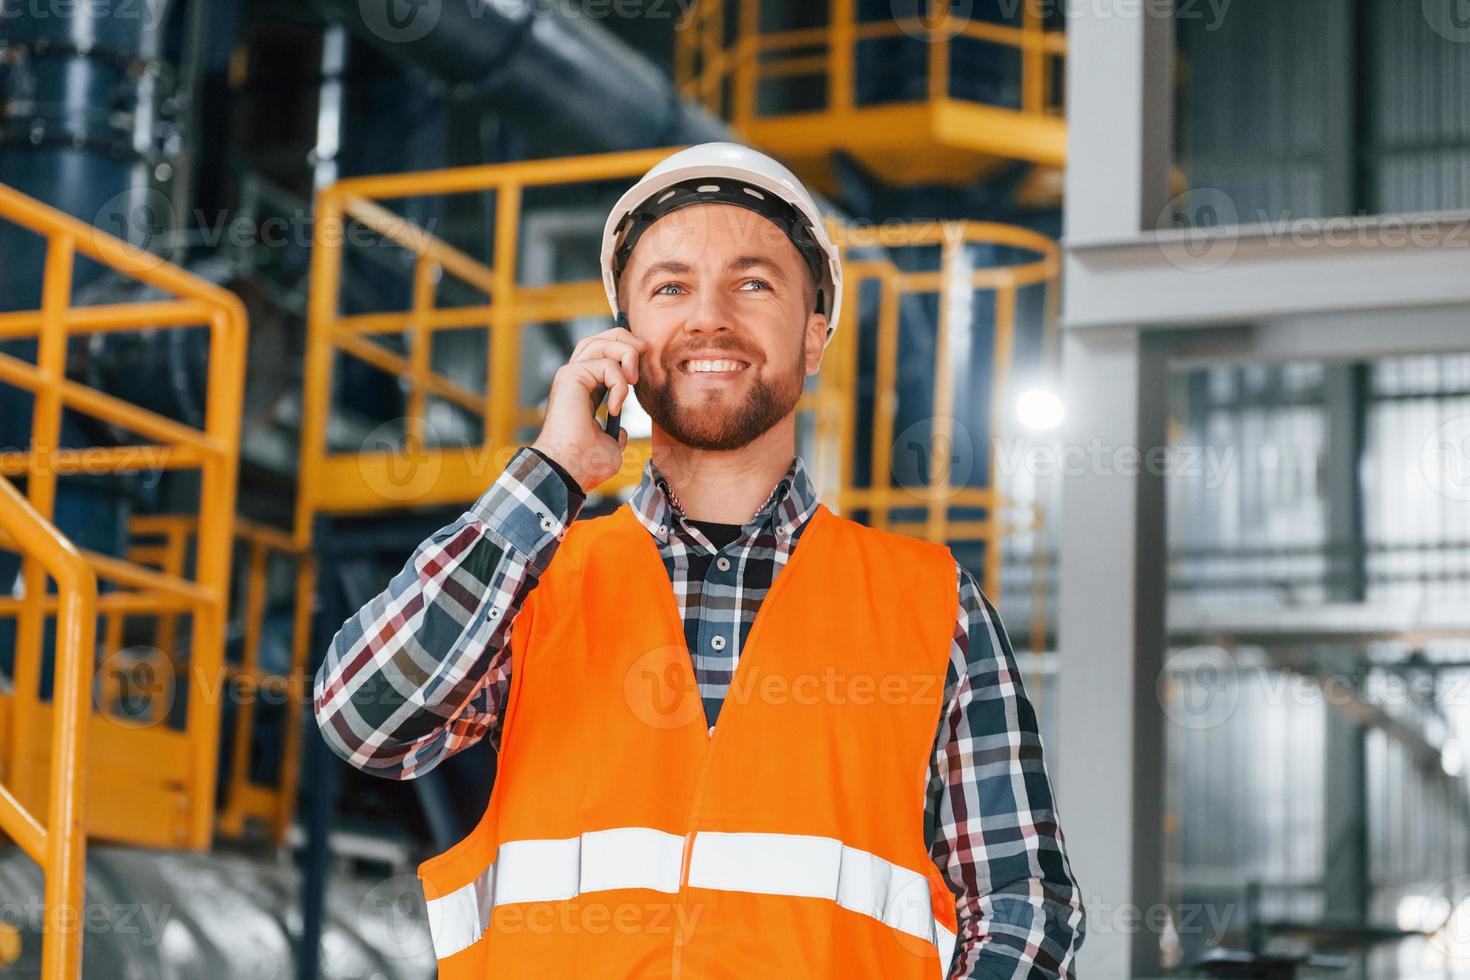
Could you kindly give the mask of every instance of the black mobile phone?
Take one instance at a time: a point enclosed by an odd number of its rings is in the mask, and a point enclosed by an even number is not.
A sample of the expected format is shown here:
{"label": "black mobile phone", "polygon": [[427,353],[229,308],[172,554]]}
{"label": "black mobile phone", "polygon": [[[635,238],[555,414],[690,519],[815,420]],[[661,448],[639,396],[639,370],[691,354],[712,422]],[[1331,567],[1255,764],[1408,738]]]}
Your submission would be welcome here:
{"label": "black mobile phone", "polygon": [[[621,412],[615,414],[608,411],[605,429],[606,433],[615,439],[619,437]],[[626,312],[619,311],[616,318],[618,326],[631,332]],[[609,389],[608,396],[609,398],[612,390]],[[626,397],[623,404],[626,405]]]}

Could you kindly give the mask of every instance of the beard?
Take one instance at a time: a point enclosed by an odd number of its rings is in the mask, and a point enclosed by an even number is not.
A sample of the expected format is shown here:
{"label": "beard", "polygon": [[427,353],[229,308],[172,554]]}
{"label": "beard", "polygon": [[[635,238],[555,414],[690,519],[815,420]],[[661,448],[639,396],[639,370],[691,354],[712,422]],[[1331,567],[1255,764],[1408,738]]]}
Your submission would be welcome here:
{"label": "beard", "polygon": [[[723,452],[742,448],[769,430],[793,410],[803,393],[805,377],[803,348],[798,347],[796,362],[787,370],[772,380],[755,373],[738,396],[711,388],[689,403],[680,400],[676,387],[681,377],[676,366],[681,354],[665,365],[661,383],[641,379],[634,389],[639,403],[648,413],[652,422],[677,442],[692,449]],[[744,371],[755,372],[758,367],[753,363]]]}

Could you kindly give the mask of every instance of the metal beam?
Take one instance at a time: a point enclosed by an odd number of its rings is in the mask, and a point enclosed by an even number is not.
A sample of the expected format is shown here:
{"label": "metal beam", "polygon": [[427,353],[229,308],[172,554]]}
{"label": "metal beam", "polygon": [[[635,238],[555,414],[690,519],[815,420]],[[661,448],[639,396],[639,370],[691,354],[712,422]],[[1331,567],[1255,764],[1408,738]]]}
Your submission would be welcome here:
{"label": "metal beam", "polygon": [[1173,17],[1158,0],[1096,0],[1068,22],[1068,166],[1065,177],[1064,239],[1070,248],[1138,239],[1146,228],[1152,230],[1167,203],[1173,154]]}
{"label": "metal beam", "polygon": [[[1327,852],[1323,890],[1326,916],[1341,921],[1368,921],[1372,886],[1368,806],[1367,739],[1369,728],[1365,718],[1393,725],[1393,717],[1355,692],[1353,710],[1328,710],[1323,713],[1324,735],[1324,828]],[[1386,727],[1391,736],[1399,734],[1394,727]]]}
{"label": "metal beam", "polygon": [[1280,224],[1158,231],[1141,236],[1120,234],[1114,242],[1069,243],[1067,256],[1064,323],[1068,328],[1144,324],[1174,327],[1262,320],[1317,313],[1378,309],[1398,312],[1446,306],[1470,307],[1470,212],[1303,220]]}
{"label": "metal beam", "polygon": [[1160,468],[1125,465],[1123,455],[1165,444],[1165,360],[1159,346],[1136,330],[1068,331],[1063,338],[1063,381],[1068,404],[1086,406],[1085,420],[1065,436],[1066,445],[1099,444],[1109,450],[1108,464],[1071,470],[1064,476],[1059,577],[1059,736],[1056,768],[1058,807],[1069,840],[1069,856],[1082,889],[1092,928],[1079,956],[1078,973],[1106,977],[1159,976],[1160,937],[1145,926],[1149,920],[1129,919],[1130,910],[1163,908],[1164,722],[1157,690],[1167,644],[1164,629],[1164,480]]}
{"label": "metal beam", "polygon": [[1402,310],[1374,309],[1315,315],[1294,315],[1267,322],[1225,327],[1195,328],[1169,332],[1166,340],[1171,362],[1177,369],[1206,364],[1303,360],[1320,362],[1367,361],[1391,357],[1433,354],[1458,354],[1470,351],[1470,307],[1443,307],[1416,311],[1407,317]]}
{"label": "metal beam", "polygon": [[[1156,687],[1164,658],[1164,479],[1156,466],[1087,466],[1063,478],[1059,595],[1059,727],[1055,771],[1059,818],[1065,823],[1071,863],[1081,887],[1090,927],[1076,966],[1082,976],[1137,977],[1161,974],[1160,936],[1148,927],[1163,906],[1164,724]],[[1068,110],[1069,141],[1064,236],[1069,252],[1098,243],[1136,241],[1167,206],[1173,130],[1173,5],[1152,0],[1097,0],[1069,21]],[[1165,443],[1165,359],[1162,347],[1125,320],[1117,330],[1067,331],[1063,339],[1063,398],[1073,410],[1063,438],[1066,446],[1098,444],[1128,456]],[[1065,320],[1085,315],[1089,298],[1073,289],[1070,257],[1064,283]]]}
{"label": "metal beam", "polygon": [[1454,602],[1432,603],[1367,604],[1352,602],[1319,604],[1308,607],[1236,604],[1225,610],[1174,597],[1169,603],[1168,618],[1171,644],[1182,646],[1217,643],[1227,639],[1236,644],[1280,648],[1286,647],[1361,646],[1378,642],[1392,642],[1419,647],[1437,639],[1470,638],[1470,612]]}
{"label": "metal beam", "polygon": [[1363,602],[1367,595],[1367,548],[1365,502],[1360,466],[1364,456],[1367,431],[1367,405],[1371,384],[1371,366],[1363,361],[1329,365],[1324,376],[1324,395],[1327,436],[1323,485],[1326,502],[1324,536],[1330,547],[1328,593],[1334,601]]}

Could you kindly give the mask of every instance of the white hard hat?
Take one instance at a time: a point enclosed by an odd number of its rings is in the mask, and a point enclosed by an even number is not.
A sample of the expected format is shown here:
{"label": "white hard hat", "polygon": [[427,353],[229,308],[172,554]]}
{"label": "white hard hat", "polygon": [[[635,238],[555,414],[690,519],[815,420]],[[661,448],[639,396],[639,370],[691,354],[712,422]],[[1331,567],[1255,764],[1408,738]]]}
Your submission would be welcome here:
{"label": "white hard hat", "polygon": [[729,203],[755,210],[781,227],[813,270],[818,292],[817,311],[827,313],[829,343],[838,323],[843,283],[840,254],[830,238],[814,199],[795,176],[778,161],[745,145],[729,142],[707,142],[675,152],[651,168],[618,201],[608,216],[602,239],[601,268],[606,294],[614,315],[618,314],[617,278],[639,236],[660,217],[681,207],[702,203]]}

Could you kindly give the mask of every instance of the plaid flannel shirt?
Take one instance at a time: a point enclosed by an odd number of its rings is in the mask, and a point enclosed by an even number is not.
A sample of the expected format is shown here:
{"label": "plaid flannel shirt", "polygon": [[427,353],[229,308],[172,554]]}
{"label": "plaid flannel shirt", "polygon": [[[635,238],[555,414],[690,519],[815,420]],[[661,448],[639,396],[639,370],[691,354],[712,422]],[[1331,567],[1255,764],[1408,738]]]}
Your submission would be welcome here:
{"label": "plaid flannel shirt", "polygon": [[[519,605],[531,591],[587,498],[565,470],[535,450],[523,447],[489,489],[462,516],[423,542],[384,591],[345,622],[334,638],[315,679],[314,706],[319,728],[334,751],[356,767],[387,778],[410,779],[483,737],[498,745],[511,668],[510,628]],[[956,896],[960,932],[949,977],[1018,980],[1075,977],[1075,957],[1084,937],[1085,909],[1068,861],[1035,715],[1000,618],[967,569],[957,563],[958,613],[926,794],[925,835],[931,857]],[[650,459],[629,503],[658,545],[677,599],[708,720],[714,724],[760,601],[792,552],[818,500],[798,455],[769,497],[732,543],[719,550],[669,501],[666,482]]]}

